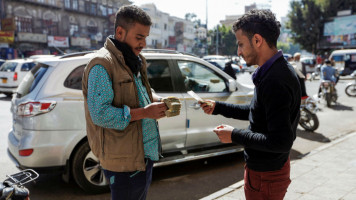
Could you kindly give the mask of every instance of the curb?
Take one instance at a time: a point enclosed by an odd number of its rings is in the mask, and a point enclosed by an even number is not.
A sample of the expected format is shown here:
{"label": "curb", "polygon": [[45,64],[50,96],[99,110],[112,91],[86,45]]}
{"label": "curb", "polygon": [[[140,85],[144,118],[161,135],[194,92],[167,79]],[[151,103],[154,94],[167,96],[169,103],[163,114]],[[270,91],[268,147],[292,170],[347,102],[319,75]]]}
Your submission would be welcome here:
{"label": "curb", "polygon": [[[315,154],[324,150],[347,139],[351,137],[356,136],[356,132],[350,132],[352,133],[342,135],[333,140],[329,143],[323,145],[315,149],[301,157],[301,159],[291,161],[291,165],[293,165],[304,158],[311,155]],[[217,198],[221,197],[235,190],[239,189],[244,186],[244,180],[242,180],[238,182],[225,188],[220,190],[205,197],[200,199],[201,200],[213,200]]]}

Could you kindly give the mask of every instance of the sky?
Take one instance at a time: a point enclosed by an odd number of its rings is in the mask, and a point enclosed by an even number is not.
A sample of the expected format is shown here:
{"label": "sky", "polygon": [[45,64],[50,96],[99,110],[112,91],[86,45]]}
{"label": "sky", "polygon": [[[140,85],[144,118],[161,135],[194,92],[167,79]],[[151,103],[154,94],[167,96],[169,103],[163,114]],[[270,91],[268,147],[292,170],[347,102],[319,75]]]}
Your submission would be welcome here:
{"label": "sky", "polygon": [[[202,24],[206,24],[206,10],[208,10],[208,29],[211,29],[217,25],[220,24],[220,20],[224,20],[226,15],[240,15],[244,13],[244,9],[246,5],[250,5],[256,2],[256,4],[270,4],[272,12],[276,14],[277,20],[281,20],[281,17],[285,17],[290,9],[289,4],[290,0],[131,0],[134,4],[139,6],[143,4],[150,3],[154,3],[159,11],[168,13],[170,16],[174,16],[185,19],[185,13],[193,13],[197,15],[197,18],[201,20]],[[206,9],[206,1],[208,5],[208,9]]]}

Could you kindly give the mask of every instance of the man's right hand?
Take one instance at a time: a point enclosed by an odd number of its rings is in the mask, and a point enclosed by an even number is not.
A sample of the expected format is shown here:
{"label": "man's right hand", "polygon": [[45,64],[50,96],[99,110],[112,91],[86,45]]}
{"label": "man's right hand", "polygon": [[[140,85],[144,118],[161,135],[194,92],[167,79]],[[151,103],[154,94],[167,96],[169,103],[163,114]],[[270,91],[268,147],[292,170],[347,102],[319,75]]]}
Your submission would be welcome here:
{"label": "man's right hand", "polygon": [[146,117],[144,118],[158,119],[166,116],[165,111],[168,109],[165,103],[163,102],[154,102],[144,107],[145,115]]}
{"label": "man's right hand", "polygon": [[201,102],[199,102],[201,107],[205,113],[210,115],[211,114],[213,113],[216,103],[215,101],[211,100],[204,100],[204,102],[199,101]]}

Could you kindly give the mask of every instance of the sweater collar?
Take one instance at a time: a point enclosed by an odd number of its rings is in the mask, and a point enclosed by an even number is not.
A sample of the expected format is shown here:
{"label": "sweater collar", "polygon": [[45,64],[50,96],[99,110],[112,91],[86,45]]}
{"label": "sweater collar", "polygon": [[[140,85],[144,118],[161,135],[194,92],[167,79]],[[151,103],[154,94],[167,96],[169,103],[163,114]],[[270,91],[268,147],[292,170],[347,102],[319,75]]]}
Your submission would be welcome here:
{"label": "sweater collar", "polygon": [[252,76],[252,79],[255,86],[257,86],[260,82],[263,77],[266,73],[271,67],[276,60],[282,56],[283,56],[283,54],[282,50],[279,50],[278,52],[267,61],[261,66],[256,69]]}

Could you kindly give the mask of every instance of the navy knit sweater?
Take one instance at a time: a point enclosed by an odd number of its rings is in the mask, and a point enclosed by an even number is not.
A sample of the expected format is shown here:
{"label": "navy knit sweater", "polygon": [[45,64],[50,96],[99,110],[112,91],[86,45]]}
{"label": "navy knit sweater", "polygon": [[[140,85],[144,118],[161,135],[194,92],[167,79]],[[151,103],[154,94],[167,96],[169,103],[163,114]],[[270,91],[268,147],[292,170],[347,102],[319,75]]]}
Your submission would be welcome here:
{"label": "navy knit sweater", "polygon": [[296,137],[296,131],[299,119],[299,114],[301,95],[300,85],[296,74],[293,68],[282,56],[276,60],[264,75],[260,79],[254,90],[254,96],[250,105],[239,105],[229,104],[222,102],[217,102],[213,114],[220,114],[226,117],[250,121],[250,126],[246,129],[241,129],[235,128],[232,133],[232,140],[233,142],[244,146],[244,155],[247,166],[251,169],[257,171],[273,171],[281,169],[288,158],[293,142]]}

